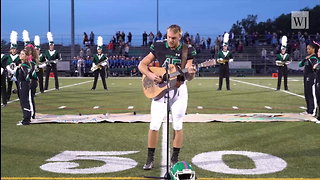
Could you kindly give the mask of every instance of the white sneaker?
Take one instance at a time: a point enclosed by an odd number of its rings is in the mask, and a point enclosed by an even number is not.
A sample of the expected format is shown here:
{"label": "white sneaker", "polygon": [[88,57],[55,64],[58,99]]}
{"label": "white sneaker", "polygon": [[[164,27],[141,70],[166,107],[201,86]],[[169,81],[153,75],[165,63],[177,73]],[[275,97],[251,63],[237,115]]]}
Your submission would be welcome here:
{"label": "white sneaker", "polygon": [[320,120],[318,120],[314,123],[319,124],[320,124]]}
{"label": "white sneaker", "polygon": [[22,122],[23,121],[19,121],[17,124],[18,126],[23,125]]}

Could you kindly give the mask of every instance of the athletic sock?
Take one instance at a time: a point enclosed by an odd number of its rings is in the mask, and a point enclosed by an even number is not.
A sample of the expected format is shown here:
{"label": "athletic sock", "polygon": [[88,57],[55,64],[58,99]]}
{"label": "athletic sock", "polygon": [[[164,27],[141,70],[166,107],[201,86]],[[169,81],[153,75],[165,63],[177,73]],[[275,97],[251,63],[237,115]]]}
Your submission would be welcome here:
{"label": "athletic sock", "polygon": [[148,148],[148,153],[147,162],[150,162],[154,160],[154,158],[155,148]]}
{"label": "athletic sock", "polygon": [[179,151],[180,153],[180,148],[177,148],[173,147],[173,151],[171,159],[171,161],[178,161]]}

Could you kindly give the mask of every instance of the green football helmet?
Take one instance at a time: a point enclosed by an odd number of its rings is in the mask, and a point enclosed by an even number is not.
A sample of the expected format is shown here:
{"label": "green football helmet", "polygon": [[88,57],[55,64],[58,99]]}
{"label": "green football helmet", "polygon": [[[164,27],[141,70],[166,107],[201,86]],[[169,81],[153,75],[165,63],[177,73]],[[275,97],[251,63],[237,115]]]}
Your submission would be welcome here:
{"label": "green football helmet", "polygon": [[171,167],[170,172],[171,180],[195,180],[196,178],[195,172],[192,167],[188,162],[184,161],[179,161]]}

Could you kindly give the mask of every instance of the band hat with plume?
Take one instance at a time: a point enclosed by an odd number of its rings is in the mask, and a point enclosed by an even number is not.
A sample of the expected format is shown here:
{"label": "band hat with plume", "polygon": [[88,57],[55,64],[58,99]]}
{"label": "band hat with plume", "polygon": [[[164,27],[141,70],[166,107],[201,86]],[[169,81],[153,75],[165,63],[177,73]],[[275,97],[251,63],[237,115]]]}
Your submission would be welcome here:
{"label": "band hat with plume", "polygon": [[34,44],[36,49],[40,49],[40,36],[38,35],[37,34],[34,38]]}
{"label": "band hat with plume", "polygon": [[53,36],[51,32],[49,32],[47,33],[47,37],[49,44],[50,45],[54,45]]}
{"label": "band hat with plume", "polygon": [[98,36],[97,43],[97,49],[103,49],[103,40],[102,36]]}
{"label": "band hat with plume", "polygon": [[229,37],[229,33],[225,33],[223,39],[223,46],[228,46]]}
{"label": "band hat with plume", "polygon": [[283,36],[281,40],[281,49],[286,49],[287,45],[287,36]]}
{"label": "band hat with plume", "polygon": [[11,44],[10,49],[17,49],[17,43],[18,33],[16,31],[12,31],[10,35],[10,42]]}
{"label": "band hat with plume", "polygon": [[31,44],[28,31],[24,30],[23,29],[22,36],[23,40],[25,45],[26,46],[30,44]]}

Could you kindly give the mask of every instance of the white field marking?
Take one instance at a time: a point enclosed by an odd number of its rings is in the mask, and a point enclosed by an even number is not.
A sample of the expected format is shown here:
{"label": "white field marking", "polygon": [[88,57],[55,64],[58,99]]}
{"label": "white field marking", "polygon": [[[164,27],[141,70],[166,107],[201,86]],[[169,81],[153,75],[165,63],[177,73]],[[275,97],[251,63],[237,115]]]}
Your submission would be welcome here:
{"label": "white field marking", "polygon": [[[165,120],[165,121],[162,125],[162,139],[161,148],[162,146],[161,153],[161,162],[160,166],[161,168],[161,172],[160,177],[164,177],[165,174],[167,170],[166,168],[167,164],[167,161],[169,162],[169,159],[167,160],[167,134],[170,134],[168,133],[167,124],[167,120]],[[170,149],[169,151],[168,158],[170,157]]]}
{"label": "white field marking", "polygon": [[128,106],[128,109],[134,109],[134,106]]}
{"label": "white field marking", "polygon": [[58,107],[58,109],[63,109],[67,107],[65,106],[62,106]]}
{"label": "white field marking", "polygon": [[93,109],[97,109],[101,107],[100,106],[94,106]]}
{"label": "white field marking", "polygon": [[129,83],[130,87],[132,84],[133,83]]}
{"label": "white field marking", "polygon": [[[70,85],[63,86],[58,89],[68,88],[66,87],[71,87],[84,84],[91,82],[93,82],[93,80],[89,80],[91,81],[87,81],[83,82]],[[9,104],[20,100],[18,99],[13,100],[6,103]],[[48,92],[56,90],[55,88],[51,88],[53,89],[46,90],[43,92]],[[39,93],[36,93],[36,95],[41,94],[41,92],[37,92]]]}
{"label": "white field marking", "polygon": [[[232,81],[235,81],[241,83],[254,86],[268,89],[275,90],[276,90],[276,88],[272,88],[270,87],[257,84],[247,82],[233,79],[229,79]],[[296,94],[289,91],[281,90],[279,91],[292,95],[299,97],[304,99],[305,97],[302,95]]]}
{"label": "white field marking", "polygon": [[268,106],[263,106],[267,109],[272,109],[272,107]]}
{"label": "white field marking", "polygon": [[232,106],[233,109],[240,109],[236,106]]}
{"label": "white field marking", "polygon": [[298,108],[305,110],[308,108],[302,106]]}
{"label": "white field marking", "polygon": [[203,109],[203,106],[197,106],[197,109]]}

